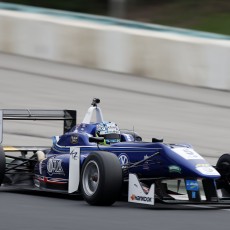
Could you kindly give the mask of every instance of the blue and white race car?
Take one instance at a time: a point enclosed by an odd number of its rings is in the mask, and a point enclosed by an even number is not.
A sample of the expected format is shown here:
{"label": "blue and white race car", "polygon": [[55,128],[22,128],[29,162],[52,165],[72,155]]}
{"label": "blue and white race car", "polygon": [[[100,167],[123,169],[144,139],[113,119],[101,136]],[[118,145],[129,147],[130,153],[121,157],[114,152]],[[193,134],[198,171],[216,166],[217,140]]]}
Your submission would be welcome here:
{"label": "blue and white race car", "polygon": [[[76,111],[72,110],[0,110],[0,128],[3,129],[3,120],[64,120],[64,134],[53,138],[53,147],[32,147],[0,146],[0,186],[10,186],[25,189],[73,194],[80,194],[90,205],[112,205],[121,195],[125,195],[129,202],[153,205],[157,202],[172,204],[178,203],[209,204],[230,204],[228,197],[230,192],[230,154],[225,154],[219,158],[216,166],[212,166],[188,144],[168,144],[157,138],[152,138],[152,142],[144,142],[136,132],[119,129],[116,123],[104,121],[101,109],[97,106],[101,101],[95,97],[81,124],[76,125]],[[0,132],[0,139],[2,143],[3,132]]]}

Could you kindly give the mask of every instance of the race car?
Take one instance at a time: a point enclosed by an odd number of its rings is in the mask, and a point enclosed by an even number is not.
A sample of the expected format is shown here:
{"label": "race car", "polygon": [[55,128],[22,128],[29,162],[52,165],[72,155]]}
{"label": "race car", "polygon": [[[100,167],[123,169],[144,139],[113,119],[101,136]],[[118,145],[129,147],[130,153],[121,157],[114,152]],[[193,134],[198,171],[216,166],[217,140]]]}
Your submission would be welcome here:
{"label": "race car", "polygon": [[104,120],[102,112],[98,105],[101,100],[94,98],[81,124],[76,124],[76,110],[0,110],[0,138],[1,144],[3,137],[3,120],[64,120],[64,131],[62,135],[53,137],[53,143],[52,147],[30,146],[0,146],[0,185],[4,187],[8,186],[25,189],[81,195],[90,205],[111,205],[118,200],[121,196],[126,197],[129,202],[152,205],[158,202],[170,204],[214,204],[223,205],[230,204],[229,196],[230,190],[229,180],[230,176],[230,154],[225,154],[219,158],[216,166],[212,166],[188,144],[176,144],[164,143],[162,139],[152,138],[152,142],[145,142],[137,132],[126,130],[120,130],[116,123]]}

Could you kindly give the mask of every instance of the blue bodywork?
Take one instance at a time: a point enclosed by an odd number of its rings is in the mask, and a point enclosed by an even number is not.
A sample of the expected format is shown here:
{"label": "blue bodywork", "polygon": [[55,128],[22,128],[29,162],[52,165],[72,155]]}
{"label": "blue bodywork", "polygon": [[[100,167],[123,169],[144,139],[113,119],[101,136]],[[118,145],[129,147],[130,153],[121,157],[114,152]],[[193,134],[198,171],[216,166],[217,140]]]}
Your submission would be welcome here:
{"label": "blue bodywork", "polygon": [[45,160],[36,164],[35,169],[35,186],[38,182],[40,187],[67,190],[69,174],[69,164],[70,146],[80,146],[80,165],[82,165],[89,154],[96,151],[106,151],[114,153],[119,159],[122,167],[128,169],[128,172],[137,174],[139,178],[160,178],[165,179],[188,178],[193,178],[197,179],[201,178],[214,179],[218,179],[220,176],[214,168],[208,164],[204,158],[194,151],[190,145],[180,144],[166,144],[162,142],[149,142],[135,141],[133,135],[129,133],[121,133],[121,142],[119,143],[108,145],[98,145],[89,141],[89,137],[94,136],[97,122],[88,124],[83,123],[74,127],[68,132],[63,135],[59,136],[53,138],[53,145],[51,149],[47,151]]}
{"label": "blue bodywork", "polygon": [[[121,194],[127,196],[129,202],[148,204],[154,204],[154,200],[169,203],[190,203],[226,203],[226,190],[229,194],[229,155],[225,154],[218,160],[216,168],[212,166],[188,144],[168,144],[157,138],[152,138],[152,142],[145,142],[136,132],[127,130],[120,130],[114,122],[104,121],[101,109],[97,106],[100,102],[99,98],[94,98],[82,122],[77,126],[77,110],[0,110],[1,119],[32,120],[63,120],[63,135],[53,137],[53,143],[51,147],[31,146],[25,147],[21,146],[1,148],[1,164],[5,171],[1,169],[0,184],[18,186],[35,190],[40,190],[71,194],[81,194],[86,201],[91,204],[102,204],[111,205]],[[5,155],[5,152],[20,152],[22,156]]]}

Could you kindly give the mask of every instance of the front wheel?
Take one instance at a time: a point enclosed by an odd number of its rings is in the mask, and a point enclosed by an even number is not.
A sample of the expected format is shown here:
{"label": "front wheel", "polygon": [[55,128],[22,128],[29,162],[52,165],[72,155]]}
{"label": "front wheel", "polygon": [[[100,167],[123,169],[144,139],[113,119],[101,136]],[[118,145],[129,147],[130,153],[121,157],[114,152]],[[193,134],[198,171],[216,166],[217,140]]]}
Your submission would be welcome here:
{"label": "front wheel", "polygon": [[6,163],[5,158],[5,154],[2,146],[0,146],[0,187],[4,179],[5,175],[5,165]]}
{"label": "front wheel", "polygon": [[220,189],[225,189],[229,194],[230,192],[230,154],[223,154],[218,160],[216,165],[216,169],[217,169],[221,176],[221,177],[217,182],[217,187]]}
{"label": "front wheel", "polygon": [[109,152],[101,151],[97,151],[90,154],[86,159],[83,165],[81,173],[81,190],[83,197],[89,204],[94,205],[99,205],[108,206],[113,204],[117,199],[121,192],[122,182],[122,171],[120,163],[118,157],[114,154]]}

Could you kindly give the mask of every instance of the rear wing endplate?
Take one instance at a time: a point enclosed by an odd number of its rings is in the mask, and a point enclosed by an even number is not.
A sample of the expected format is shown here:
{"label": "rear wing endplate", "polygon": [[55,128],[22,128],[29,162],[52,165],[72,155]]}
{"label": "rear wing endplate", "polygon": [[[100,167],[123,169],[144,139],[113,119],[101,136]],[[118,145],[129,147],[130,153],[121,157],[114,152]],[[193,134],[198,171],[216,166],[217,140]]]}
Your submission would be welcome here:
{"label": "rear wing endplate", "polygon": [[4,109],[0,110],[0,143],[2,143],[3,137],[3,120],[34,120],[32,121],[39,120],[54,120],[58,121],[59,120],[63,120],[63,133],[65,133],[70,130],[70,129],[76,125],[77,114],[77,110],[46,110],[26,109]]}

